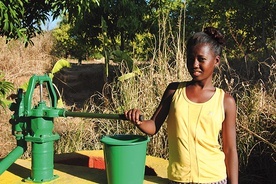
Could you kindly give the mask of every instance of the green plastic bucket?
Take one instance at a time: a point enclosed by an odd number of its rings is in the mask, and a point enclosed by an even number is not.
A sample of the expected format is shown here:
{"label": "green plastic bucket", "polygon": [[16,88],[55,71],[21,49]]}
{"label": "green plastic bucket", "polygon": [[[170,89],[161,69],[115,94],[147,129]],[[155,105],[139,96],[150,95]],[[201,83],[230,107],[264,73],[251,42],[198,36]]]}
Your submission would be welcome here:
{"label": "green plastic bucket", "polygon": [[147,144],[149,141],[149,137],[145,136],[137,135],[116,135],[112,136],[106,136],[102,137],[101,141],[104,145],[104,154],[106,170],[108,184],[142,184],[144,180],[145,165]]}

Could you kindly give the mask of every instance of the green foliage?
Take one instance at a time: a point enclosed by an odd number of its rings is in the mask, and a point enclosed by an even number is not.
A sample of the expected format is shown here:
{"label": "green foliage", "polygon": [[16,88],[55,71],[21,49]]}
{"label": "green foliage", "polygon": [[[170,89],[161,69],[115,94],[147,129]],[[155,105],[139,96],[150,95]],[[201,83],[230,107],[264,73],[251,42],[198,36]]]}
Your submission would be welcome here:
{"label": "green foliage", "polygon": [[90,57],[96,59],[100,59],[104,57],[100,51],[96,51],[92,53]]}
{"label": "green foliage", "polygon": [[0,2],[0,36],[6,36],[7,40],[8,41],[12,39],[19,39],[24,42],[26,46],[31,42],[31,38],[38,34],[42,33],[41,25],[49,19],[50,11],[54,19],[67,12],[69,12],[69,17],[73,17],[78,15],[83,11],[88,11],[91,4],[100,3],[96,0],[90,1],[75,0],[69,2],[65,0],[50,0],[42,1],[20,0],[5,0]]}
{"label": "green foliage", "polygon": [[55,39],[55,45],[52,51],[52,54],[58,57],[64,57],[66,58],[70,53],[73,49],[76,44],[76,42],[72,39],[70,34],[69,33],[70,28],[71,28],[69,24],[63,24],[58,28],[53,30],[53,35]]}
{"label": "green foliage", "polygon": [[57,61],[52,69],[50,74],[49,75],[52,80],[53,78],[55,73],[59,72],[62,68],[67,67],[71,67],[71,66],[70,62],[64,59],[61,59]]}
{"label": "green foliage", "polygon": [[118,50],[116,50],[112,52],[112,56],[114,57],[110,58],[115,62],[119,63],[120,62],[125,62],[126,64],[126,65],[130,71],[132,71],[134,62],[133,63],[133,59],[125,52]]}
{"label": "green foliage", "polygon": [[122,75],[118,77],[118,80],[122,82],[123,81],[134,77],[138,75],[141,75],[141,72],[137,65],[134,65],[134,62],[132,58],[125,52],[118,50],[114,51],[113,50],[111,58],[114,62],[121,63],[121,65],[125,67],[125,71],[127,71],[127,73],[122,73]]}
{"label": "green foliage", "polygon": [[24,91],[27,91],[28,85],[30,83],[26,82],[21,85],[20,84],[20,88]]}
{"label": "green foliage", "polygon": [[108,32],[107,31],[107,35],[112,42],[114,50],[116,45],[116,37],[120,37],[120,50],[128,50],[129,42],[135,38],[136,33],[141,33],[147,30],[149,28],[145,26],[146,22],[145,17],[149,12],[149,8],[147,5],[146,1],[142,0],[136,1],[129,0],[119,1],[113,1],[105,0],[100,3],[101,10],[103,10],[101,14],[106,23]]}
{"label": "green foliage", "polygon": [[[51,73],[49,73],[49,77],[53,80],[54,74],[60,71],[62,68],[67,67],[71,67],[70,61],[69,63],[68,61],[64,59],[61,59],[57,61],[51,71]],[[64,103],[63,103],[61,95],[58,89],[54,83],[53,84],[53,85],[55,89],[58,94],[58,96],[57,107],[61,108],[64,107]]]}
{"label": "green foliage", "polygon": [[24,16],[25,10],[24,3],[27,3],[27,0],[19,0],[15,1],[1,1],[0,4],[0,32],[1,36],[8,36],[7,40],[20,38],[21,39],[25,42],[27,41],[28,34],[26,28],[21,26],[21,20]]}
{"label": "green foliage", "polygon": [[[268,45],[275,40],[274,35],[275,5],[274,0],[259,1],[261,0],[247,1],[235,0],[222,3],[218,0],[205,1],[201,0],[173,1],[161,0],[153,0],[147,1],[143,0],[135,1],[130,0],[118,1],[97,0],[87,1],[74,0],[69,2],[64,0],[49,0],[41,2],[37,1],[21,0],[6,0],[0,2],[0,36],[6,36],[8,42],[10,39],[20,39],[27,45],[31,42],[31,38],[37,34],[41,33],[41,24],[47,21],[51,13],[54,19],[62,15],[68,15],[68,21],[71,25],[70,38],[74,38],[74,42],[65,43],[61,40],[65,49],[71,52],[78,49],[74,54],[78,58],[83,58],[95,52],[102,51],[102,49],[98,49],[100,45],[108,43],[100,41],[100,36],[105,33],[102,29],[101,19],[105,19],[107,29],[106,35],[110,41],[109,50],[119,50],[133,51],[140,54],[143,47],[154,43],[159,44],[160,38],[158,35],[158,21],[162,19],[169,20],[167,26],[169,31],[173,33],[177,32],[179,25],[185,23],[185,30],[182,36],[186,37],[195,31],[200,31],[205,25],[213,25],[221,28],[228,38],[228,52],[233,57],[243,57],[254,52],[261,50],[268,56],[272,49],[275,45]],[[145,33],[149,33],[154,36],[146,37],[149,44],[142,44],[140,47],[138,41],[142,40],[136,35],[145,35]],[[182,17],[183,21],[179,22],[177,17]],[[185,10],[183,17],[181,8]],[[150,54],[148,51],[144,50],[145,54]],[[68,46],[72,46],[71,51]],[[73,47],[74,43],[78,46]]]}
{"label": "green foliage", "polygon": [[137,33],[134,39],[131,43],[131,45],[133,49],[132,56],[137,59],[140,60],[146,60],[146,61],[152,58],[154,49],[154,45],[153,41],[154,35],[149,32],[144,32],[146,33],[140,33],[142,34]]}
{"label": "green foliage", "polygon": [[99,7],[92,4],[91,3],[90,8],[73,17],[70,17],[70,10],[69,15],[70,30],[67,31],[68,35],[74,40],[78,47],[74,47],[76,53],[71,55],[76,55],[77,53],[81,55],[90,55],[94,52],[103,51],[102,55],[107,55],[103,52],[110,52],[107,50],[115,50],[120,49],[121,51],[126,50],[131,50],[130,46],[130,42],[135,39],[137,33],[142,33],[150,28],[144,25],[148,24],[146,18],[149,9],[145,1],[142,0],[134,2],[134,1],[129,0],[127,1],[100,1]]}
{"label": "green foliage", "polygon": [[268,52],[268,48],[267,46],[269,39],[275,40],[272,35],[273,35],[275,31],[273,27],[276,13],[275,2],[272,0],[259,1],[261,0],[246,1],[238,0],[230,1],[226,1],[223,3],[219,0],[206,1],[202,0],[197,1],[193,0],[189,0],[187,3],[187,33],[190,34],[201,29],[206,26],[211,25],[218,27],[223,31],[227,39],[227,50],[231,57],[241,58],[247,55],[261,50],[262,49],[267,50],[264,52]]}
{"label": "green foliage", "polygon": [[[95,30],[90,27],[94,27],[81,21],[69,24],[68,22],[67,15],[61,23],[60,27],[54,30],[53,31],[53,35],[56,41],[53,52],[52,52],[55,56],[60,57],[64,57],[66,58],[70,56],[70,57],[75,58],[79,60],[82,60],[87,59],[91,57],[100,57],[99,53],[102,49],[98,47],[100,42],[96,36],[98,34],[99,30]],[[88,27],[92,33],[90,34],[86,34],[85,32],[81,31],[79,27]],[[98,55],[94,55],[94,53],[98,53]]]}
{"label": "green foliage", "polygon": [[142,74],[140,70],[137,66],[135,66],[133,71],[122,75],[118,77],[118,81],[122,82],[131,78],[133,78]]}
{"label": "green foliage", "polygon": [[12,101],[7,99],[7,97],[8,93],[14,90],[14,88],[13,84],[9,82],[4,79],[4,75],[2,73],[0,76],[0,105],[4,110]]}

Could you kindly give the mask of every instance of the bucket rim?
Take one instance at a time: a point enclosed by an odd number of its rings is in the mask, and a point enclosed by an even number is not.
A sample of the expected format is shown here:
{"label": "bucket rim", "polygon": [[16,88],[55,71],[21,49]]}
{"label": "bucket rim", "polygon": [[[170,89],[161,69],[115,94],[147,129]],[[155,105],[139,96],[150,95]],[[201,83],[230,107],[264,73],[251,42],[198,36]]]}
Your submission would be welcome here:
{"label": "bucket rim", "polygon": [[149,142],[150,139],[149,136],[142,135],[128,134],[118,134],[116,135],[106,135],[102,137],[100,141],[105,144],[108,145],[118,145],[120,146],[135,145]]}

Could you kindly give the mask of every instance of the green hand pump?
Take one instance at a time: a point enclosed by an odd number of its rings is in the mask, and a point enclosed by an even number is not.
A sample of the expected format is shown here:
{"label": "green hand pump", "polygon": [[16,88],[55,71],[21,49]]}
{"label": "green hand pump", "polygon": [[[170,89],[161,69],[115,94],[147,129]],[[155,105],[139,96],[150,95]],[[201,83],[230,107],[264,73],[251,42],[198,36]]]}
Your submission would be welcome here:
{"label": "green hand pump", "polygon": [[[75,117],[98,118],[111,119],[118,119],[125,120],[124,114],[103,114],[80,112],[71,112],[61,108],[57,108],[57,97],[50,77],[46,74],[41,76],[34,75],[30,78],[28,87],[25,93],[22,89],[18,89],[17,99],[10,106],[10,110],[14,112],[10,120],[12,127],[12,133],[15,137],[17,142],[17,147],[10,152],[4,159],[0,161],[0,175],[12,165],[27,149],[27,142],[31,142],[32,163],[31,170],[31,176],[25,179],[32,182],[39,183],[53,180],[59,176],[53,174],[54,168],[54,142],[60,138],[58,134],[53,133],[54,123],[54,117],[69,117],[67,116]],[[34,91],[37,86],[39,86],[39,90],[40,98],[37,105],[33,105],[33,97]],[[47,102],[43,100],[43,90],[47,88],[49,101],[50,105],[45,103]],[[143,119],[142,115],[139,119]]]}

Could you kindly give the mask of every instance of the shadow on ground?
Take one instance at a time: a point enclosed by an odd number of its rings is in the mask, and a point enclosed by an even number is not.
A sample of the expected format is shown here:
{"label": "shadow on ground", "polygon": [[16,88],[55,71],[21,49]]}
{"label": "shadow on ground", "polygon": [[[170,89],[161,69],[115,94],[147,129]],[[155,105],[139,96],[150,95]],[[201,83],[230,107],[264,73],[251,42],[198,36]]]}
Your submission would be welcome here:
{"label": "shadow on ground", "polygon": [[104,63],[93,63],[78,65],[73,63],[70,68],[65,68],[61,69],[58,73],[56,73],[53,79],[53,82],[57,87],[62,97],[64,102],[69,106],[74,106],[77,108],[81,108],[85,105],[87,100],[92,96],[96,94],[102,94],[105,84],[110,82],[114,80],[115,74],[115,66],[109,66],[109,76],[107,80],[105,80],[105,76],[104,72],[105,70]]}

